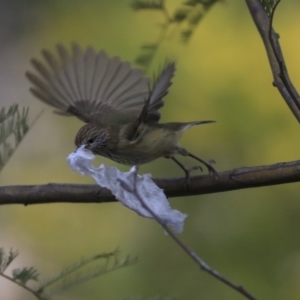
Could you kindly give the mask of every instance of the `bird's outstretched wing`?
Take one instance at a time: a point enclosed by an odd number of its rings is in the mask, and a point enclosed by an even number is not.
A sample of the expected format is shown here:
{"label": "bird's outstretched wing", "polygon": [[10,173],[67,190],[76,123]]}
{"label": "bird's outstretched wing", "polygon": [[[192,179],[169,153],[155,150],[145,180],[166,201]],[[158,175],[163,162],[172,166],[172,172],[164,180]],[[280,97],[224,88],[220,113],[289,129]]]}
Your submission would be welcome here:
{"label": "bird's outstretched wing", "polygon": [[163,106],[163,102],[162,98],[168,93],[168,89],[171,84],[171,79],[174,74],[175,67],[174,63],[169,64],[163,71],[151,89],[151,79],[144,75],[140,69],[134,68],[127,62],[122,61],[117,57],[110,58],[104,51],[95,52],[93,48],[89,47],[83,52],[77,43],[72,44],[72,53],[70,54],[65,47],[60,44],[56,46],[57,54],[57,58],[48,51],[43,49],[42,53],[45,63],[33,58],[31,62],[36,72],[27,72],[26,76],[32,84],[31,91],[35,96],[44,102],[56,108],[56,112],[63,115],[74,115],[83,121],[89,123],[112,124],[124,124],[138,118],[145,104],[145,100],[150,97],[147,114],[147,122],[157,122],[160,117],[158,109]]}

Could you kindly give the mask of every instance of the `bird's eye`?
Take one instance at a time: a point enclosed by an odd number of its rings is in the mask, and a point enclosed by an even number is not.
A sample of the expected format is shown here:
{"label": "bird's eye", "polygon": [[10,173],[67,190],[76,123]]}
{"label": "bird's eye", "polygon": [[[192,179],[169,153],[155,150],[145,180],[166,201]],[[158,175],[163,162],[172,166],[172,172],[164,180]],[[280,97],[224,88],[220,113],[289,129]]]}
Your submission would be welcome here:
{"label": "bird's eye", "polygon": [[90,140],[89,138],[87,142],[90,144],[92,144],[94,142],[95,138],[90,138]]}

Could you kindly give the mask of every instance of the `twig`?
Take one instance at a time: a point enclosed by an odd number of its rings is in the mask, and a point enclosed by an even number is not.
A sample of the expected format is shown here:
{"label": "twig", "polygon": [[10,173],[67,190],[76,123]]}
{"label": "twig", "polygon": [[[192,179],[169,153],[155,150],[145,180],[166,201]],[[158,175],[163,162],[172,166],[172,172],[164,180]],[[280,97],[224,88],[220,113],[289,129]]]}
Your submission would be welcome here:
{"label": "twig", "polygon": [[[190,184],[188,190],[185,186],[185,178],[153,179],[158,186],[163,189],[167,197],[174,197],[198,195],[230,191],[248,188],[252,188],[298,182],[300,181],[300,160],[290,162],[273,164],[273,165],[250,167],[244,167],[219,173],[219,179],[217,180],[209,175],[194,176],[190,178]],[[0,187],[0,205],[15,204],[27,205],[53,203],[101,203],[117,201],[108,189],[102,188],[97,185],[71,184],[58,184],[50,183],[43,185],[28,185],[4,186]]]}
{"label": "twig", "polygon": [[161,29],[159,33],[155,43],[153,44],[152,49],[148,54],[140,54],[136,60],[137,63],[139,63],[139,60],[145,56],[147,56],[148,61],[145,65],[144,71],[147,73],[148,70],[155,57],[158,52],[159,49],[164,41],[167,32],[169,28],[172,23],[172,19],[170,16],[165,4],[165,1],[162,1],[162,6],[161,11],[165,20],[163,24],[161,25]]}
{"label": "twig", "polygon": [[250,12],[260,34],[262,38],[268,57],[274,80],[273,85],[277,87],[277,88],[289,107],[292,112],[300,124],[300,97],[297,91],[291,81],[288,74],[283,55],[281,49],[279,41],[279,37],[277,33],[273,30],[272,23],[273,23],[274,13],[279,2],[275,5],[269,18],[264,10],[263,6],[259,0],[245,0],[248,6]]}
{"label": "twig", "polygon": [[16,284],[22,288],[33,294],[37,299],[41,300],[45,300],[45,298],[43,298],[40,294],[19,282],[8,276],[3,273],[0,273],[0,277],[1,275],[4,279],[5,278],[10,281]]}
{"label": "twig", "polygon": [[134,193],[139,200],[142,205],[164,229],[168,234],[187,254],[193,260],[199,265],[201,269],[233,289],[244,296],[248,299],[253,300],[258,300],[241,286],[234,283],[215,270],[211,267],[193,251],[182,241],[178,238],[168,226],[156,215],[147,203],[140,194],[136,187],[137,169],[136,170],[135,177],[135,181],[133,184],[133,190],[129,190],[128,185],[122,185],[124,189],[126,189],[130,192]]}

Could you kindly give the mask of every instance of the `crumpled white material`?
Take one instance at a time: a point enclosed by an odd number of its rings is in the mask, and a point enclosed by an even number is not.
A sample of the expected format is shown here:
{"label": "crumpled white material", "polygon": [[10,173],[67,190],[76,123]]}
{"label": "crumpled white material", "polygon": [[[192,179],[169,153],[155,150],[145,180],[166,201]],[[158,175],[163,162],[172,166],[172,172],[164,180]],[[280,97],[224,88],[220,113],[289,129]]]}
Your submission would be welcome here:
{"label": "crumpled white material", "polygon": [[67,160],[70,166],[75,172],[79,172],[83,175],[88,175],[92,176],[99,186],[108,188],[117,199],[125,206],[133,210],[140,215],[149,218],[153,218],[153,216],[145,206],[144,202],[151,210],[164,224],[172,226],[174,231],[178,233],[183,231],[184,221],[187,215],[171,208],[163,191],[151,180],[151,174],[137,175],[136,167],[132,167],[129,172],[122,172],[114,167],[107,167],[102,164],[97,169],[91,162],[95,157],[93,153],[82,146],[68,156]]}

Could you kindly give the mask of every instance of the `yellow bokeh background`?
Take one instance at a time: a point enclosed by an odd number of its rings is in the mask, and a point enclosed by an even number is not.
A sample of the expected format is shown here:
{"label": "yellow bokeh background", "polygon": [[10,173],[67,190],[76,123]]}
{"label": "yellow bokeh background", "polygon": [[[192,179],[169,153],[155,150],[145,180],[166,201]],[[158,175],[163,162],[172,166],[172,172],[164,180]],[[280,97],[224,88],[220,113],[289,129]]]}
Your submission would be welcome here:
{"label": "yellow bokeh background", "polygon": [[[192,128],[182,139],[182,145],[205,160],[215,159],[218,172],[244,166],[264,165],[299,159],[300,127],[277,90],[272,85],[272,76],[260,37],[243,1],[227,1],[215,5],[204,18],[187,45],[181,44],[177,28],[171,28],[151,67],[149,75],[155,73],[167,58],[177,60],[177,72],[162,111],[162,122],[216,119],[216,124]],[[126,296],[173,296],[179,299],[239,300],[243,297],[201,271],[173,242],[154,221],[142,218],[118,203],[101,204],[55,204],[23,206],[13,205],[0,206],[0,247],[19,249],[20,255],[11,267],[36,266],[44,278],[58,272],[63,267],[91,254],[111,251],[119,246],[123,254],[139,255],[139,262],[135,265],[93,280],[61,295],[55,299],[121,299]],[[74,118],[64,118],[51,113],[52,109],[37,100],[28,91],[29,85],[23,73],[30,68],[29,58],[38,56],[42,48],[53,49],[58,41],[66,44],[75,41],[83,46],[92,45],[96,50],[104,49],[110,54],[133,62],[142,44],[155,42],[159,33],[159,25],[165,20],[159,12],[133,12],[128,1],[61,0],[43,2],[33,1],[29,7],[14,0],[7,10],[7,19],[19,16],[23,23],[5,39],[0,48],[0,95],[1,107],[16,103],[30,107],[30,121],[44,108],[43,114],[34,125],[10,161],[0,174],[0,185],[30,185],[52,183],[93,183],[93,179],[73,173],[66,162],[66,157],[74,148],[74,136],[82,123]],[[299,299],[300,287],[300,203],[298,193],[299,183],[200,196],[171,199],[171,206],[188,214],[184,232],[179,236],[209,264],[230,279],[248,289],[259,299]],[[280,34],[280,40],[290,76],[296,88],[300,88],[300,25],[299,21],[300,5],[299,1],[283,1],[276,12],[274,27]],[[154,177],[183,176],[181,170],[169,160],[160,159],[141,167],[141,173],[151,172]],[[0,277],[0,300],[33,299],[29,294]],[[97,163],[116,165],[123,170],[129,169],[103,158],[97,158]],[[166,1],[170,13],[179,5],[180,1]],[[186,164],[192,166],[194,161],[183,159]],[[0,29],[4,32],[12,28],[8,26]]]}

